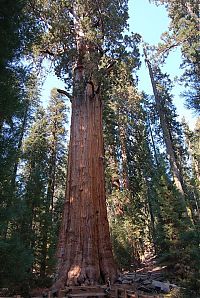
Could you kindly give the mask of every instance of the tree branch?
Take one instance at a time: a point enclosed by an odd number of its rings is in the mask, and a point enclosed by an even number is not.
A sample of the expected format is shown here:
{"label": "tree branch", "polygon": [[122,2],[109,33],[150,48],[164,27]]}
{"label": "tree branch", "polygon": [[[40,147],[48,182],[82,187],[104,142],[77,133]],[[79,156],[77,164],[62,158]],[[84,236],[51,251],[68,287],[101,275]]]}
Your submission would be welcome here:
{"label": "tree branch", "polygon": [[167,51],[168,52],[173,48],[178,47],[181,43],[182,42],[179,42],[172,44],[165,48],[160,50],[160,52],[158,49],[158,53],[160,56],[160,54],[164,55]]}
{"label": "tree branch", "polygon": [[44,49],[46,50],[41,50],[40,53],[45,54],[47,54],[51,56],[55,56],[55,54],[48,49]]}
{"label": "tree branch", "polygon": [[99,18],[100,18],[99,21],[100,28],[102,35],[102,40],[104,40],[105,33],[104,26],[104,22],[103,21],[101,8],[98,0],[96,0],[97,10],[98,8]]}
{"label": "tree branch", "polygon": [[66,52],[67,52],[68,49],[66,48],[62,48],[64,49],[58,49],[56,50],[58,51],[54,52],[49,49],[45,49],[40,51],[40,53],[45,54],[47,54],[54,57],[55,56],[61,55],[62,54]]}
{"label": "tree branch", "polygon": [[63,94],[69,98],[71,102],[73,97],[73,96],[65,90],[59,89],[57,89],[57,91],[58,93]]}
{"label": "tree branch", "polygon": [[116,62],[116,61],[117,60],[113,61],[105,68],[105,73],[107,74],[111,71],[113,67]]}

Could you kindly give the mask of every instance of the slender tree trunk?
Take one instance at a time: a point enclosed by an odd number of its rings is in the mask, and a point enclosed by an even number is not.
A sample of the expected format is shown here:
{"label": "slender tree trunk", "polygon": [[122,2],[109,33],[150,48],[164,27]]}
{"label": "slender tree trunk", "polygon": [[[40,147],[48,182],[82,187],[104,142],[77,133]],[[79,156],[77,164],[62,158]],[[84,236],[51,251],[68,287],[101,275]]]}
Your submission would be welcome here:
{"label": "slender tree trunk", "polygon": [[155,219],[153,207],[152,200],[151,187],[150,183],[147,178],[145,174],[144,179],[145,177],[145,182],[147,186],[147,205],[150,216],[150,221],[151,225],[150,230],[151,228],[151,234],[153,242],[153,244],[155,252],[156,252],[157,247],[156,244],[156,230]]}
{"label": "slender tree trunk", "polygon": [[14,166],[12,182],[11,181],[13,189],[15,188],[16,179],[17,173],[19,162],[19,157],[21,152],[22,144],[24,136],[26,129],[26,128],[28,117],[29,102],[26,102],[25,104],[25,108],[23,118],[21,130],[18,142],[17,151],[17,157]]}
{"label": "slender tree trunk", "polygon": [[154,139],[153,133],[152,131],[150,118],[149,118],[147,114],[147,121],[150,134],[150,136],[152,143],[153,150],[156,163],[157,166],[159,166],[158,158],[157,156],[157,152]]}
{"label": "slender tree trunk", "polygon": [[122,163],[122,174],[123,184],[123,188],[128,190],[129,188],[129,180],[128,173],[127,158],[126,141],[126,137],[125,128],[123,124],[120,128],[119,126],[120,132],[120,139],[121,145]]}
{"label": "slender tree trunk", "polygon": [[76,90],[72,105],[71,132],[69,151],[67,187],[65,204],[58,246],[58,272],[57,281],[54,286],[57,289],[66,285],[95,284],[104,282],[109,278],[111,282],[115,279],[117,272],[113,257],[110,238],[106,207],[103,156],[102,116],[102,104],[100,94],[94,94],[93,85],[89,83],[82,89],[83,71],[79,66],[75,71],[75,84],[80,86]]}
{"label": "slender tree trunk", "polygon": [[[13,171],[12,176],[10,182],[10,189],[12,192],[12,197],[15,195],[16,179],[19,162],[19,156],[21,152],[21,149],[24,135],[26,127],[27,122],[27,118],[28,108],[29,106],[27,102],[25,108],[22,124],[21,131],[19,137],[18,143],[16,151],[16,155],[15,160],[13,167]],[[4,233],[3,231],[4,237],[2,238],[6,239],[7,238],[8,230],[10,222],[10,218],[5,224]],[[14,201],[8,200],[6,208],[7,208],[8,211],[11,207]],[[2,120],[2,124],[0,119],[0,121],[0,133],[2,128],[1,124],[3,125],[3,121]],[[11,196],[10,197],[11,199]]]}
{"label": "slender tree trunk", "polygon": [[200,182],[200,173],[199,168],[200,170],[200,164],[198,158],[197,156],[196,158],[195,152],[193,152],[194,150],[192,149],[192,145],[189,139],[187,140],[188,144],[189,152],[192,164],[192,167],[197,180]]}
{"label": "slender tree trunk", "polygon": [[171,139],[170,133],[166,123],[165,118],[164,112],[162,108],[162,105],[159,94],[158,94],[151,65],[150,62],[147,57],[146,51],[144,50],[145,57],[147,64],[152,85],[153,91],[155,98],[157,109],[159,115],[161,127],[163,132],[164,141],[166,146],[167,152],[168,155],[171,168],[172,176],[173,174],[174,183],[181,196],[184,197],[184,192],[182,184],[182,177],[181,177],[176,158],[174,152]]}
{"label": "slender tree trunk", "polygon": [[40,271],[40,275],[41,277],[45,277],[46,273],[47,260],[48,252],[48,240],[49,242],[48,235],[49,230],[52,226],[53,214],[53,203],[55,184],[55,176],[56,156],[56,152],[52,151],[52,155],[50,159],[49,173],[47,191],[47,202],[45,207],[45,211],[46,215],[45,224],[42,228],[43,228],[42,233],[42,241],[41,252]]}
{"label": "slender tree trunk", "polygon": [[44,278],[46,274],[47,259],[48,253],[48,234],[49,228],[53,227],[52,226],[53,220],[54,197],[55,186],[56,164],[56,158],[57,150],[56,152],[57,142],[57,138],[56,134],[57,124],[55,121],[53,131],[51,137],[52,137],[52,141],[50,151],[49,170],[48,177],[47,194],[47,198],[46,209],[45,211],[47,216],[45,221],[46,221],[45,225],[43,226],[42,237],[41,257],[40,266],[40,276]]}

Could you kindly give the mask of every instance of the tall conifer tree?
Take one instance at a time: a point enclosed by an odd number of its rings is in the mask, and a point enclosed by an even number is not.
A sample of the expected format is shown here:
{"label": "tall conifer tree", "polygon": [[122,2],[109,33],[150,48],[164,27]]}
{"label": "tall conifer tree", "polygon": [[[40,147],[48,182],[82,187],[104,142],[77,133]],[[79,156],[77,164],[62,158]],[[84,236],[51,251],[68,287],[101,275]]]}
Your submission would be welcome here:
{"label": "tall conifer tree", "polygon": [[55,284],[56,288],[64,287],[65,284],[92,284],[109,279],[113,282],[116,277],[117,273],[112,253],[106,210],[104,178],[103,153],[102,116],[102,84],[105,79],[118,59],[122,59],[127,56],[125,43],[132,45],[131,41],[127,36],[123,37],[123,30],[127,28],[128,8],[127,1],[78,1],[37,1],[32,3],[33,14],[40,19],[45,28],[43,38],[43,42],[39,47],[40,54],[46,54],[55,59],[56,73],[64,76],[66,81],[73,85],[72,96],[66,90],[61,91],[70,97],[72,101],[71,136],[70,136],[66,201],[64,206],[63,217],[58,246],[58,277]]}

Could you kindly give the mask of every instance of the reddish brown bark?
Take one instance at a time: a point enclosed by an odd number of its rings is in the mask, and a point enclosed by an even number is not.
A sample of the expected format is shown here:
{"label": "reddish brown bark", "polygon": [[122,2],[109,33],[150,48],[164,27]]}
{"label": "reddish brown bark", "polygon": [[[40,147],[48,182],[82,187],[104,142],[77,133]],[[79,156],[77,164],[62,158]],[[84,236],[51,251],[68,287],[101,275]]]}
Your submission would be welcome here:
{"label": "reddish brown bark", "polygon": [[[105,193],[103,155],[102,116],[102,102],[99,94],[95,94],[91,83],[87,83],[83,93],[80,89],[74,98],[72,104],[71,135],[69,153],[67,187],[66,198],[63,215],[63,219],[60,234],[58,248],[58,272],[57,281],[54,286],[59,289],[65,285],[96,284],[104,282],[109,278],[111,282],[116,278],[116,267],[114,263],[111,245],[107,215]],[[82,77],[80,69],[76,68],[76,83],[80,83]]]}
{"label": "reddish brown bark", "polygon": [[74,25],[76,36],[77,55],[76,66],[74,73],[70,143],[69,147],[68,168],[66,199],[64,207],[63,216],[59,239],[57,255],[58,259],[57,275],[57,280],[54,286],[57,290],[65,285],[79,285],[83,284],[90,285],[105,282],[109,279],[112,283],[116,277],[117,271],[113,257],[107,215],[105,193],[104,168],[103,161],[103,139],[102,116],[102,103],[99,91],[98,74],[98,62],[100,58],[96,46],[85,37],[85,28],[82,22],[84,17],[79,9],[80,7],[75,3],[73,7]]}

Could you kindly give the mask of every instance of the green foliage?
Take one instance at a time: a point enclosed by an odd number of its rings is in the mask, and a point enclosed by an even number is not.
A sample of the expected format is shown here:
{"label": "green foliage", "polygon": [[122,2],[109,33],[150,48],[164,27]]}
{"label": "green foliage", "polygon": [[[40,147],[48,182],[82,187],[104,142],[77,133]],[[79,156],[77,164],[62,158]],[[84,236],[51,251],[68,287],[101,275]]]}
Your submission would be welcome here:
{"label": "green foliage", "polygon": [[[129,66],[122,62],[117,70],[118,74],[110,77],[110,84],[112,92],[107,93],[107,101],[105,102],[104,117],[105,150],[106,162],[106,178],[108,197],[108,211],[113,242],[113,247],[116,259],[120,267],[125,269],[132,268],[131,266],[137,267],[146,252],[147,252],[151,237],[149,228],[150,216],[148,208],[147,191],[144,174],[151,158],[148,149],[145,131],[145,118],[142,106],[141,97],[133,86],[133,78],[130,72]],[[144,164],[144,157],[146,160]]]}
{"label": "green foliage", "polygon": [[54,63],[56,75],[63,78],[67,84],[68,88],[74,87],[73,77],[74,65],[84,63],[85,67],[84,76],[84,82],[89,82],[92,78],[98,86],[105,82],[104,80],[107,75],[107,71],[110,64],[113,64],[119,60],[129,61],[137,59],[135,48],[136,40],[140,39],[138,35],[132,36],[124,35],[123,32],[128,26],[127,22],[128,16],[128,1],[95,1],[88,0],[86,1],[80,0],[73,3],[70,1],[49,1],[39,0],[34,2],[30,11],[31,15],[41,24],[41,30],[43,30],[43,34],[39,44],[35,43],[33,48],[37,57],[46,54]]}
{"label": "green foliage", "polygon": [[200,96],[199,98],[200,90],[200,86],[199,84],[200,80],[199,73],[200,75],[199,64],[199,42],[200,38],[199,27],[199,4],[197,0],[189,1],[185,1],[177,0],[179,1],[169,0],[156,0],[152,2],[165,4],[167,8],[171,22],[169,29],[169,32],[165,32],[162,37],[163,41],[163,44],[160,44],[158,48],[158,53],[163,53],[165,57],[173,47],[180,46],[183,56],[183,61],[181,67],[186,70],[181,78],[182,83],[189,89],[183,93],[186,98],[188,107],[194,109],[199,115],[200,107]]}
{"label": "green foliage", "polygon": [[33,260],[33,256],[30,250],[27,250],[23,243],[17,235],[13,235],[10,239],[5,240],[0,240],[0,261],[1,265],[0,274],[0,287],[14,287],[18,284],[25,282],[29,278],[30,272],[30,268]]}
{"label": "green foliage", "polygon": [[[3,286],[18,288],[17,292],[29,291],[28,286],[50,286],[51,277],[55,267],[55,261],[54,257],[65,189],[66,161],[66,131],[65,127],[67,119],[66,112],[66,108],[63,99],[54,91],[48,110],[48,114],[38,106],[37,97],[37,90],[33,89],[34,76],[28,82],[28,90],[25,89],[23,110],[19,114],[19,120],[13,123],[14,127],[4,125],[1,136],[1,153],[0,164],[5,169],[1,173],[0,179],[1,199],[1,219],[0,223],[1,241],[1,255],[5,262],[1,273],[5,278],[2,279]],[[14,262],[18,265],[18,259],[21,264],[14,271],[12,267]],[[53,192],[51,195],[48,188],[52,188],[52,179],[55,183]],[[20,274],[17,273],[19,268]]]}
{"label": "green foliage", "polygon": [[[54,90],[48,110],[48,114],[43,110],[38,110],[34,124],[24,142],[23,147],[23,161],[21,169],[21,177],[22,201],[24,205],[24,213],[20,224],[21,228],[21,236],[26,247],[33,250],[34,260],[32,270],[43,279],[51,275],[55,264],[54,262],[55,246],[57,235],[58,224],[60,219],[60,211],[57,207],[60,201],[63,201],[64,195],[64,190],[65,182],[63,181],[65,173],[65,160],[66,148],[64,144],[66,132],[64,126],[66,122],[65,107],[63,100],[57,96]],[[41,279],[37,279],[37,283],[41,285]],[[55,221],[57,218],[58,222]]]}
{"label": "green foliage", "polygon": [[[128,219],[124,218],[122,219],[117,219],[113,222],[112,223],[111,228],[112,226],[111,232],[113,244],[114,254],[116,260],[120,269],[126,269],[130,270],[133,265],[134,264],[136,268],[140,260],[138,254],[134,255],[135,248],[135,244],[134,241],[137,237],[133,233],[133,225]],[[125,229],[127,234],[124,233]]]}
{"label": "green foliage", "polygon": [[[0,130],[5,120],[6,123],[11,124],[14,116],[18,115],[22,108],[23,96],[21,96],[21,92],[24,88],[25,80],[25,71],[20,62],[20,58],[22,58],[25,50],[27,51],[36,36],[37,36],[36,31],[37,25],[32,23],[31,19],[25,16],[24,10],[26,1],[16,0],[13,4],[13,1],[5,1],[1,1],[0,16],[0,38],[1,42],[0,57],[0,82],[1,86],[0,109]],[[35,29],[31,30],[31,25]]]}

